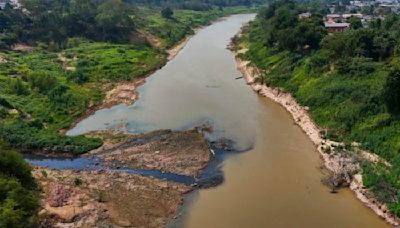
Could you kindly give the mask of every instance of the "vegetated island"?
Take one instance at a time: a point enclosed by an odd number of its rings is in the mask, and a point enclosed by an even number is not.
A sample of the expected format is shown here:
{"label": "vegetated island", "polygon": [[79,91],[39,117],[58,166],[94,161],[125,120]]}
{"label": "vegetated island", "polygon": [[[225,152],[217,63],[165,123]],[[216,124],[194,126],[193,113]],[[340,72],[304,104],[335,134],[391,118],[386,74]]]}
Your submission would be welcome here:
{"label": "vegetated island", "polygon": [[243,28],[241,33],[232,40],[231,50],[235,51],[238,68],[243,74],[246,81],[260,95],[268,97],[280,104],[290,112],[296,124],[298,124],[316,146],[324,161],[325,167],[333,173],[323,181],[335,192],[337,188],[349,186],[355,192],[357,197],[380,216],[393,225],[399,225],[399,162],[398,163],[400,145],[398,141],[400,130],[398,117],[400,76],[397,48],[400,42],[398,34],[400,23],[400,17],[396,14],[385,15],[385,21],[376,16],[363,26],[356,26],[362,23],[358,18],[351,18],[350,29],[333,32],[328,31],[322,20],[327,20],[327,6],[322,3],[316,5],[298,4],[291,0],[273,1],[268,7],[261,10],[255,20]]}

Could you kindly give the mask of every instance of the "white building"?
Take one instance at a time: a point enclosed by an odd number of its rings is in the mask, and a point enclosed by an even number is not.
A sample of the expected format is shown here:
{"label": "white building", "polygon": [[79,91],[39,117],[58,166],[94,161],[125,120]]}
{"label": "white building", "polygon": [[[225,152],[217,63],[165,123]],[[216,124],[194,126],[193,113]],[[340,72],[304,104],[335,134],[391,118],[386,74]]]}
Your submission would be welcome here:
{"label": "white building", "polygon": [[0,8],[1,10],[5,8],[6,4],[6,0],[0,0]]}

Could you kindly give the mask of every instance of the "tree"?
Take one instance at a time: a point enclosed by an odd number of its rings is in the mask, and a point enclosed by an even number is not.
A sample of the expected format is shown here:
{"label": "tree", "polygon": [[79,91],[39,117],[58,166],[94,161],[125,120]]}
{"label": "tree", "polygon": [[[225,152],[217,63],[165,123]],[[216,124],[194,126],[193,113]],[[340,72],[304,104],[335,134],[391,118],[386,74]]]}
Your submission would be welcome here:
{"label": "tree", "polygon": [[44,93],[45,94],[58,84],[57,79],[57,78],[44,71],[36,71],[38,72],[34,72],[29,75],[28,81],[32,89],[37,88],[40,93]]}
{"label": "tree", "polygon": [[172,18],[173,12],[169,7],[165,7],[167,8],[162,9],[161,13],[162,17],[169,19],[170,19]]}
{"label": "tree", "polygon": [[68,98],[66,94],[69,88],[67,86],[63,85],[58,85],[49,91],[48,96],[51,103],[56,104],[66,104],[68,100],[67,98]]}
{"label": "tree", "polygon": [[101,36],[103,41],[126,41],[129,37],[134,28],[134,22],[131,16],[134,14],[133,9],[121,0],[105,0],[97,9],[97,14],[95,18],[96,23],[99,28],[101,32]]}
{"label": "tree", "polygon": [[400,113],[400,69],[399,67],[395,67],[390,70],[385,86],[384,97],[386,101],[386,105],[389,112],[396,115]]}
{"label": "tree", "polygon": [[36,215],[39,204],[35,180],[32,176],[31,172],[31,168],[29,164],[25,162],[21,155],[7,148],[0,143],[0,227],[32,227],[34,219],[33,219]]}
{"label": "tree", "polygon": [[358,29],[363,27],[361,20],[358,17],[352,16],[349,19],[350,27],[353,29]]}

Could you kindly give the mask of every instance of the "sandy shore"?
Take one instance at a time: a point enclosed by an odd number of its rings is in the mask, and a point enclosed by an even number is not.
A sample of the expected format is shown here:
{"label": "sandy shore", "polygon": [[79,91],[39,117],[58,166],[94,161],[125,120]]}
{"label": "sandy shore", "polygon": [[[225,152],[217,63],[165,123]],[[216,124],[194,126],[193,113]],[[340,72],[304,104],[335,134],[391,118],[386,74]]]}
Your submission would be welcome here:
{"label": "sandy shore", "polygon": [[187,37],[176,45],[168,50],[167,52],[168,54],[167,60],[169,61],[175,58],[179,53],[186,45],[192,37],[196,34],[198,30],[197,31],[196,29],[194,34]]}
{"label": "sandy shore", "polygon": [[[346,157],[344,157],[337,153],[331,153],[326,151],[334,151],[336,146],[343,144],[341,143],[323,139],[321,134],[321,130],[312,120],[308,112],[308,107],[303,107],[299,105],[293,96],[289,93],[283,92],[278,88],[270,87],[266,85],[256,82],[256,78],[260,76],[261,70],[251,65],[251,62],[243,60],[236,56],[237,68],[242,73],[244,78],[254,91],[263,96],[269,98],[283,106],[292,116],[295,122],[307,135],[314,144],[323,160],[325,167],[335,174],[343,174],[343,169],[346,167],[351,169],[346,171],[346,180],[350,186],[350,189],[354,191],[358,199],[359,199],[367,206],[373,210],[373,211],[392,225],[397,226],[400,224],[400,220],[393,214],[388,211],[387,206],[374,198],[372,193],[363,186],[361,172],[360,174],[359,164],[349,164]],[[375,162],[381,160],[377,155],[366,151],[357,150],[357,154],[363,158]],[[245,48],[234,52],[237,54],[246,52]]]}

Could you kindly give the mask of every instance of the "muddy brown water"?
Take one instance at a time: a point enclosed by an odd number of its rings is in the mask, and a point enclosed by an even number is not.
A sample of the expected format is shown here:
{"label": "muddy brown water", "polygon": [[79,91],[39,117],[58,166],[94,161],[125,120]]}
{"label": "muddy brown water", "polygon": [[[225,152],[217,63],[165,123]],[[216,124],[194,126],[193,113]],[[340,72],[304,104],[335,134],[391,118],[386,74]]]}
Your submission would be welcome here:
{"label": "muddy brown water", "polygon": [[139,90],[140,99],[132,106],[120,105],[98,111],[92,116],[82,121],[73,129],[68,132],[69,135],[77,135],[90,131],[124,126],[129,133],[144,132],[159,129],[185,129],[205,121],[213,124],[215,132],[209,137],[225,137],[232,139],[242,148],[252,146],[251,150],[244,153],[231,155],[224,160],[222,168],[225,176],[224,183],[214,188],[197,191],[190,196],[185,205],[180,226],[193,228],[278,227],[388,227],[386,223],[360,202],[350,190],[342,190],[336,194],[331,194],[327,188],[321,184],[322,173],[319,167],[322,163],[314,146],[304,133],[294,123],[291,117],[282,107],[266,98],[258,97],[243,80],[235,80],[240,74],[236,69],[233,53],[225,49],[230,40],[243,24],[252,19],[255,15],[235,15],[217,22],[199,31],[189,42],[179,55],[160,70],[153,74]]}

